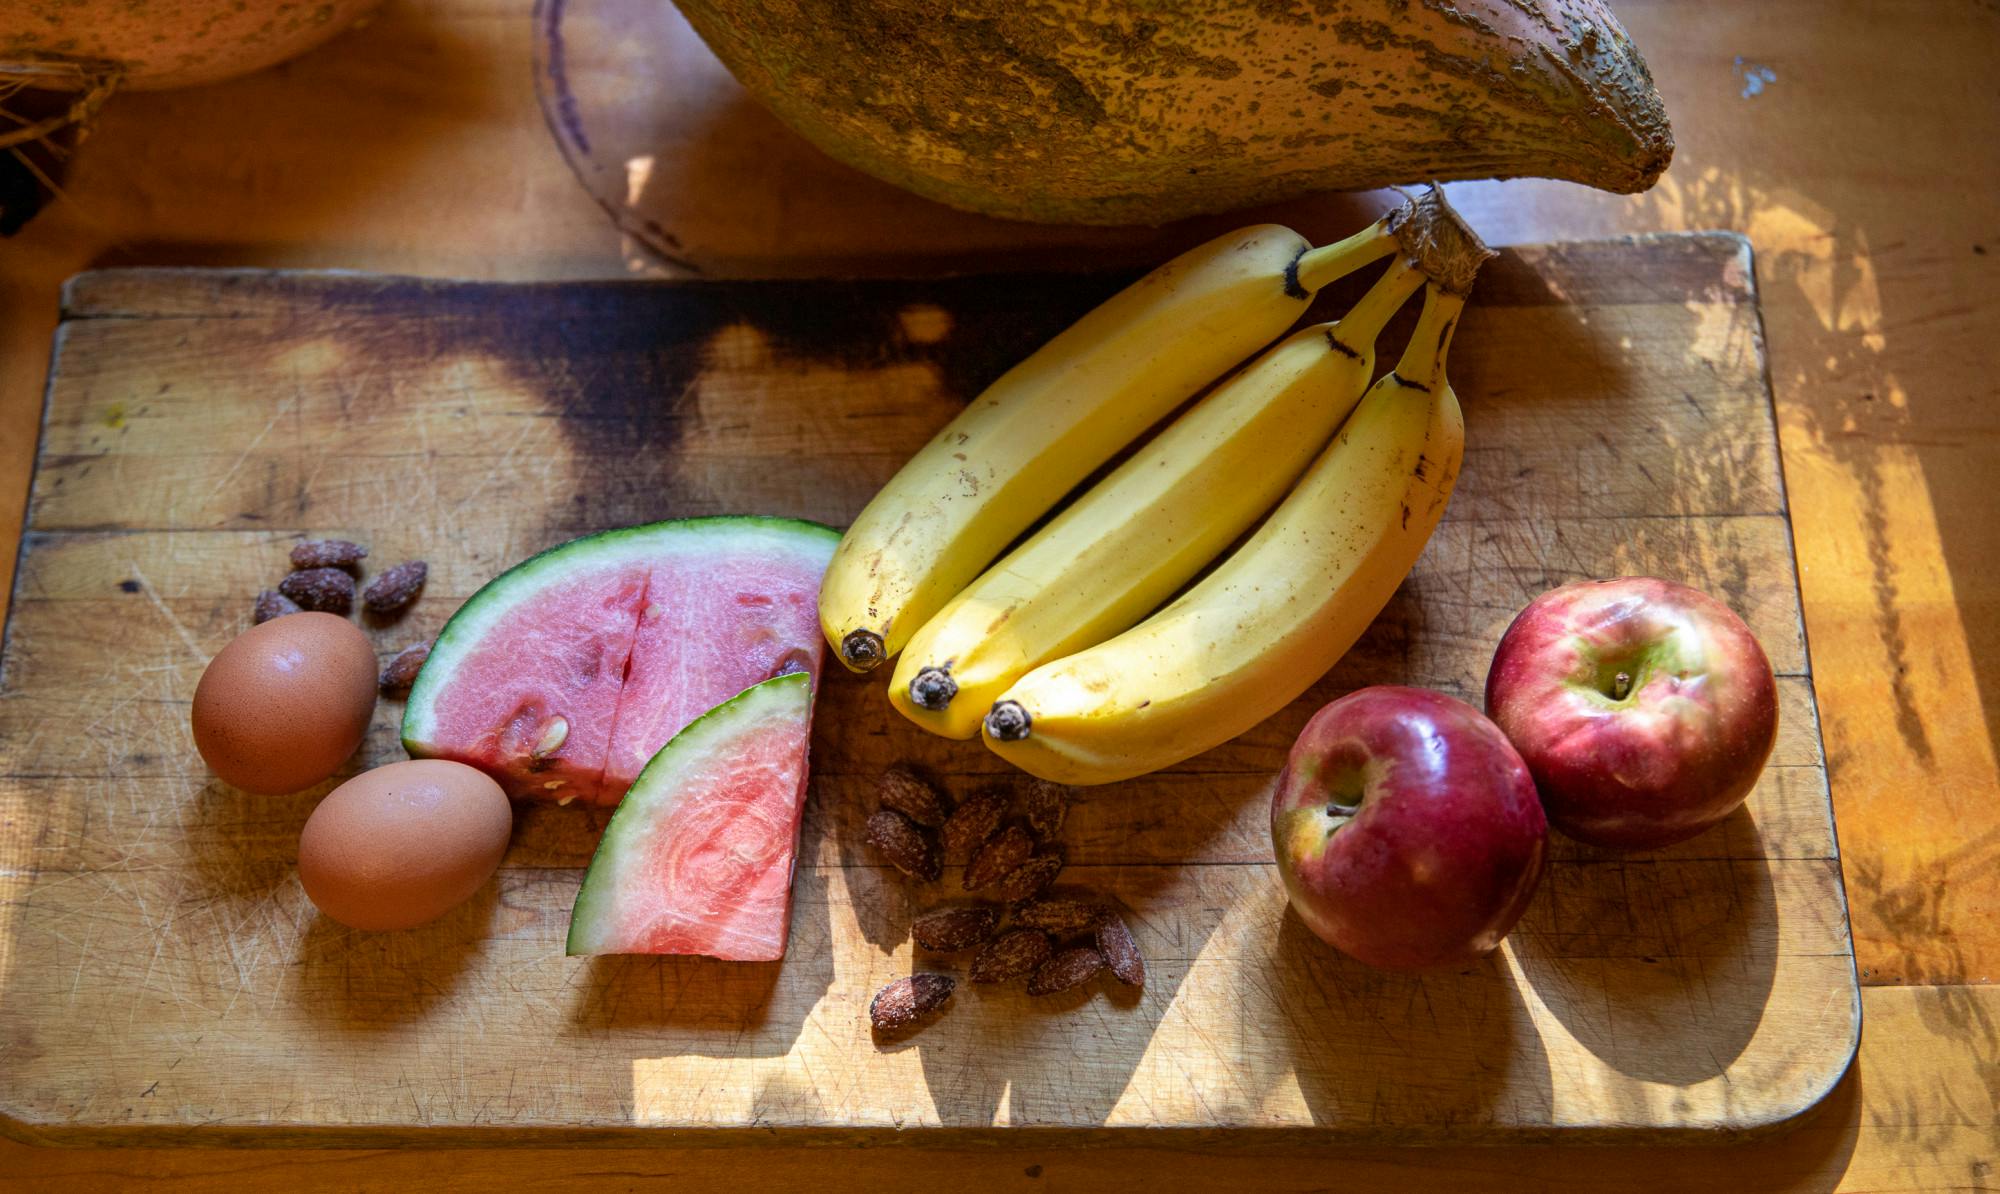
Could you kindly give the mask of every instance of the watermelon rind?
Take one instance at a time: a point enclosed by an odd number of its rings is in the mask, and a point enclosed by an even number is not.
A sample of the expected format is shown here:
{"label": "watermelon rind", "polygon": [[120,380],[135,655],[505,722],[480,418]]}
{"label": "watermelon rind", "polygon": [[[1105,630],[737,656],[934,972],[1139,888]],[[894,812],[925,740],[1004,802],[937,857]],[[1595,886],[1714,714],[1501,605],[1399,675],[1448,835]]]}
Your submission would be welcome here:
{"label": "watermelon rind", "polygon": [[709,545],[739,548],[747,541],[765,541],[771,551],[800,552],[824,567],[840,537],[839,530],[808,520],[754,515],[724,515],[664,521],[596,533],[553,546],[525,560],[492,579],[463,603],[441,629],[406,701],[401,737],[406,750],[415,758],[434,755],[435,709],[463,661],[484,644],[488,632],[511,611],[529,602],[577,570],[654,559],[666,553],[700,551]]}
{"label": "watermelon rind", "polygon": [[770,720],[793,722],[809,718],[812,698],[811,677],[803,672],[785,674],[756,684],[698,717],[670,740],[648,763],[618,806],[599,841],[573,907],[565,952],[571,956],[599,954],[615,919],[618,896],[626,889],[626,864],[638,860],[651,830],[680,798],[688,780],[720,748],[752,727]]}

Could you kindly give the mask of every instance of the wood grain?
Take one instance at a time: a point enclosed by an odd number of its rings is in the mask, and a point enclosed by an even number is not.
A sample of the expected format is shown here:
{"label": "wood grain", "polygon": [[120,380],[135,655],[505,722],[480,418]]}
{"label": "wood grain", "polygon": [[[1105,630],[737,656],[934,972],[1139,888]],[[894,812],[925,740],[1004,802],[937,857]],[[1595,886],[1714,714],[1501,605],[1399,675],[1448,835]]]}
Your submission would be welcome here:
{"label": "wood grain", "polygon": [[[430,559],[432,585],[406,624],[370,630],[383,653],[433,631],[459,600],[505,563],[582,530],[652,518],[745,509],[844,521],[954,406],[1117,282],[1054,274],[930,281],[502,286],[262,273],[133,272],[86,275],[71,286],[0,689],[0,872],[6,884],[0,1046],[10,1130],[68,1141],[473,1138],[608,1140],[641,1128],[667,1139],[728,1140],[764,1130],[963,1143],[1005,1126],[1110,1143],[1134,1128],[1241,1147],[1303,1141],[1623,1137],[1668,1129],[1739,1135],[1787,1122],[1844,1073],[1858,1036],[1858,996],[1796,592],[1747,246],[1727,236],[1523,248],[1501,257],[1460,335],[1453,368],[1478,454],[1426,558],[1358,648],[1305,698],[1244,737],[1160,776],[1087,793],[1071,821],[1068,883],[1121,901],[1151,965],[1147,989],[1031,1004],[1019,991],[963,992],[949,1017],[903,1046],[876,1048],[863,1015],[873,990],[913,967],[907,921],[954,888],[912,891],[859,844],[872,776],[899,757],[928,762],[958,791],[1006,777],[992,756],[903,726],[871,682],[835,677],[822,697],[791,949],[784,965],[561,957],[560,940],[598,822],[580,810],[527,810],[497,883],[439,924],[401,935],[356,935],[315,916],[292,870],[298,829],[319,793],[253,798],[206,779],[186,740],[186,695],[299,533],[343,533],[371,544],[371,561]],[[1305,716],[1339,691],[1391,679],[1476,695],[1493,638],[1530,595],[1564,579],[1628,570],[1677,576],[1727,596],[1757,627],[1783,677],[1784,732],[1772,766],[1746,809],[1715,833],[1658,854],[1626,859],[1561,842],[1537,902],[1502,954],[1464,973],[1386,977],[1339,958],[1288,915],[1261,824],[1271,776]],[[353,767],[400,757],[388,703]]]}
{"label": "wood grain", "polygon": [[1517,1194],[1521,1191],[1617,1190],[1641,1194],[1684,1194],[1688,1190],[1779,1191],[1796,1194],[1991,1190],[2000,1124],[2000,990],[1989,988],[1874,988],[1862,992],[1868,1026],[1856,1069],[1817,1112],[1791,1131],[1742,1148],[1526,1145],[1509,1148],[1438,1146],[1415,1149],[1338,1147],[1249,1154],[1165,1147],[1068,1149],[1042,1135],[1015,1133],[1010,1148],[839,1151],[766,1142],[753,1150],[625,1148],[518,1148],[502,1150],[173,1149],[137,1146],[111,1150],[38,1149],[0,1139],[0,1190],[12,1194],[82,1194],[109,1189],[181,1194],[231,1194],[249,1188],[394,1194],[417,1187],[449,1194],[505,1188],[524,1191],[726,1190],[740,1188],[749,1174],[783,1189],[808,1188],[843,1194],[926,1187],[940,1178],[967,1190],[1139,1192],[1252,1188],[1294,1194],[1340,1189],[1391,1189],[1419,1194]]}

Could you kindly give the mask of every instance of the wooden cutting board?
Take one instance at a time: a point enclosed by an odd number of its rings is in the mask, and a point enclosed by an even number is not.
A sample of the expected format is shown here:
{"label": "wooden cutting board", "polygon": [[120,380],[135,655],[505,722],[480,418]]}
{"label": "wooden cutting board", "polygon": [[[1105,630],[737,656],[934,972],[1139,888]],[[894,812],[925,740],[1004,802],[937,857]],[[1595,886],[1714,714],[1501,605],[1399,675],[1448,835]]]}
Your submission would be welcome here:
{"label": "wooden cutting board", "polygon": [[[1083,1143],[1163,1129],[1204,1144],[1756,1131],[1800,1115],[1844,1073],[1859,1037],[1859,1006],[1747,243],[1716,234],[1512,249],[1486,268],[1453,354],[1470,442],[1458,495],[1423,560],[1367,636],[1311,693],[1252,732],[1168,773],[1085,792],[1066,829],[1070,881],[1122,899],[1151,968],[1149,985],[1034,1002],[1016,989],[962,989],[949,1015],[903,1045],[876,1048],[864,1020],[872,992],[913,968],[907,923],[956,884],[912,890],[860,842],[874,776],[899,758],[933,765],[960,795],[1007,773],[979,746],[930,739],[899,721],[873,682],[831,674],[820,702],[791,948],[783,964],[563,956],[567,915],[599,823],[580,809],[525,809],[498,882],[435,926],[396,935],[354,934],[316,916],[295,878],[296,835],[323,788],[289,797],[249,797],[210,780],[190,744],[186,704],[205,661],[239,630],[297,534],[340,535],[369,544],[372,564],[427,558],[431,585],[404,625],[369,630],[383,654],[432,632],[481,583],[521,556],[585,531],[664,517],[750,510],[843,522],[968,395],[1119,284],[1091,274],[871,282],[491,285],[333,274],[124,271],[82,275],[69,286],[0,685],[0,1098],[9,1132],[49,1140],[598,1140],[640,1133],[713,1142],[797,1138],[958,1140],[1026,1127]],[[1750,804],[1713,833],[1663,852],[1619,858],[1555,838],[1550,872],[1522,926],[1486,964],[1418,977],[1374,973],[1316,942],[1287,911],[1267,841],[1268,783],[1299,727],[1324,700],[1369,682],[1432,685],[1476,701],[1496,636],[1525,601],[1559,581],[1632,572],[1666,574],[1720,594],[1750,621],[1781,675],[1783,730]],[[398,705],[384,701],[355,768],[398,759]]]}

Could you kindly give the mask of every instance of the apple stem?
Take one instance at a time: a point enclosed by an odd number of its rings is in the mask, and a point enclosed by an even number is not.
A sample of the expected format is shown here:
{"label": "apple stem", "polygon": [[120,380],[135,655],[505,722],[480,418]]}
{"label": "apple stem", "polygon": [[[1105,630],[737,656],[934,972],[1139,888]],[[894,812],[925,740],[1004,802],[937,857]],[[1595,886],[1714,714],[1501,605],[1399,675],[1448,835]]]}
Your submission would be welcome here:
{"label": "apple stem", "polygon": [[1613,689],[1611,695],[1614,700],[1624,700],[1630,693],[1632,681],[1631,675],[1623,670],[1615,674],[1613,682]]}

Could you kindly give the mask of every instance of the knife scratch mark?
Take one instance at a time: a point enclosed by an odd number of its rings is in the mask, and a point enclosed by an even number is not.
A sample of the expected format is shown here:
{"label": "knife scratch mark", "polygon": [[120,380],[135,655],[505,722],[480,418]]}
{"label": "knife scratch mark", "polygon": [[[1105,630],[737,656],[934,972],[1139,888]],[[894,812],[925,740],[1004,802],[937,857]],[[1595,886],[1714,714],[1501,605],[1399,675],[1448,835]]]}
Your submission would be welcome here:
{"label": "knife scratch mark", "polygon": [[208,660],[196,639],[159,596],[156,590],[138,566],[135,559],[127,562],[131,575],[139,582],[142,592],[157,612],[167,621],[186,647],[192,659],[199,665],[205,667]]}

